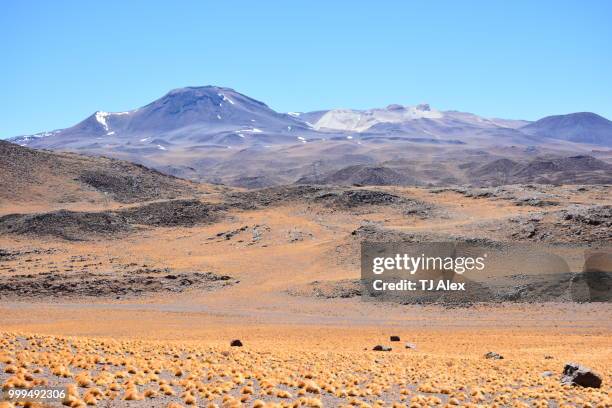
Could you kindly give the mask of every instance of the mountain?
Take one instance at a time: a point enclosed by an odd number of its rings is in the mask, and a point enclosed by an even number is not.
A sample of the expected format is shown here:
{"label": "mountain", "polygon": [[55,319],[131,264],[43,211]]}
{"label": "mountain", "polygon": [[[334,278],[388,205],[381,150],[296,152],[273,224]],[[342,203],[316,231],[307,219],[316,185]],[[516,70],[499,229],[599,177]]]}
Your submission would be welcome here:
{"label": "mountain", "polygon": [[[262,102],[225,87],[203,86],[176,89],[147,105],[127,112],[96,112],[72,127],[10,139],[15,143],[34,148],[76,152],[93,156],[106,156],[138,163],[171,175],[193,180],[252,188],[295,182],[302,179],[317,182],[333,181],[358,184],[450,184],[470,181],[474,178],[466,174],[469,168],[503,158],[514,162],[537,156],[560,158],[579,155],[591,155],[604,161],[612,159],[612,155],[604,146],[609,146],[609,121],[593,114],[565,115],[573,119],[545,119],[532,123],[518,120],[486,118],[467,112],[437,110],[428,104],[410,105],[393,104],[386,107],[365,110],[343,109],[281,113],[275,111]],[[395,174],[384,169],[390,164],[392,170],[410,168],[410,174]],[[328,175],[330,180],[320,180],[321,175]],[[603,147],[597,147],[589,143],[600,143]],[[588,134],[580,129],[591,129]]]}
{"label": "mountain", "polygon": [[528,134],[580,143],[587,143],[605,146],[612,146],[612,121],[590,112],[581,112],[563,115],[549,116],[520,128],[521,131]]}
{"label": "mountain", "polygon": [[414,106],[408,106],[393,104],[383,108],[364,110],[339,109],[327,111],[312,125],[315,129],[323,131],[330,130],[361,133],[362,138],[368,138],[386,136],[403,136],[413,138],[422,138],[441,141],[452,140],[464,142],[468,139],[483,135],[491,141],[495,137],[506,137],[512,139],[512,143],[527,144],[534,143],[534,139],[515,130],[529,122],[498,119],[487,119],[471,113],[452,111],[441,111],[431,108],[429,104],[421,104]]}
{"label": "mountain", "polygon": [[96,149],[119,150],[149,154],[157,150],[167,150],[174,145],[187,145],[196,146],[201,144],[226,148],[234,145],[296,142],[300,140],[295,134],[303,136],[313,132],[307,124],[291,115],[276,112],[263,103],[228,88],[209,86],[191,87],[172,90],[159,99],[141,108],[125,112],[110,112],[98,111],[73,127],[34,135],[14,138],[14,142],[34,147],[89,150]]}

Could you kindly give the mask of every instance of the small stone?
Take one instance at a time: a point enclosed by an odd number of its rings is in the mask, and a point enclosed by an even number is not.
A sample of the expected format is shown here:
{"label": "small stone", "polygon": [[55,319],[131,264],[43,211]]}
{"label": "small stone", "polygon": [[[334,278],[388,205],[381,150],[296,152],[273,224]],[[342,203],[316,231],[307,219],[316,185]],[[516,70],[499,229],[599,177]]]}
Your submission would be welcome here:
{"label": "small stone", "polygon": [[375,345],[372,350],[375,351],[390,351],[393,349],[389,346],[381,345]]}
{"label": "small stone", "polygon": [[400,336],[395,335],[391,335],[393,336],[390,336],[390,341],[393,342],[399,342],[400,340]]}
{"label": "small stone", "polygon": [[235,339],[231,341],[230,346],[233,347],[242,347],[243,345],[242,341],[238,339]]}
{"label": "small stone", "polygon": [[493,352],[488,352],[483,356],[487,359],[491,359],[500,360],[505,358],[501,355],[497,353]]}
{"label": "small stone", "polygon": [[405,343],[405,348],[408,349],[416,349],[416,345],[414,343],[410,343],[409,342]]}

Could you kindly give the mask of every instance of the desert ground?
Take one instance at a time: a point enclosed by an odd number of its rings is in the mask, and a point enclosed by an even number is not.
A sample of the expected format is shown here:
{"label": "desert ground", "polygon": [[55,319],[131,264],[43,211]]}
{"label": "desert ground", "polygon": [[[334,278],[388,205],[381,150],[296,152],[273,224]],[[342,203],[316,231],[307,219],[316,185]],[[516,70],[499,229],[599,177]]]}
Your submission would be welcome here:
{"label": "desert ground", "polygon": [[[610,186],[515,185],[491,188],[448,188],[291,185],[260,190],[246,190],[190,183],[169,178],[164,191],[117,191],[116,175],[76,182],[72,155],[45,176],[27,171],[32,181],[22,189],[17,178],[5,179],[0,211],[0,380],[4,388],[67,385],[70,396],[64,405],[112,407],[355,406],[612,407],[612,308],[609,302],[575,302],[562,290],[543,302],[527,293],[517,302],[501,297],[490,302],[402,304],[363,301],[359,287],[359,250],[362,240],[398,240],[475,239],[536,245],[555,242],[574,247],[606,245],[612,242]],[[599,389],[560,383],[565,363],[574,362],[590,368],[603,379]],[[390,351],[372,351],[375,345],[390,346]],[[240,340],[242,347],[230,346],[232,340]]]}

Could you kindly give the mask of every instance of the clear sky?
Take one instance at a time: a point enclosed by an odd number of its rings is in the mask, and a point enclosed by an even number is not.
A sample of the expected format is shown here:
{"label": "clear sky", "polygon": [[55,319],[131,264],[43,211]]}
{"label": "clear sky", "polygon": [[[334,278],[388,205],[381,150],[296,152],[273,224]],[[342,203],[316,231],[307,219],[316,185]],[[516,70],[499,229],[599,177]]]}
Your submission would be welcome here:
{"label": "clear sky", "polygon": [[231,87],[266,103],[278,111],[304,111],[338,107],[365,108],[385,106],[391,103],[412,104],[427,102],[439,109],[463,110],[491,117],[535,119],[548,115],[590,110],[612,119],[612,1],[507,1],[497,0],[475,1],[384,1],[331,0],[285,1],[186,0],[168,1],[29,1],[3,1],[0,13],[0,138],[71,126],[97,110],[122,111],[142,106],[176,87],[213,84]]}

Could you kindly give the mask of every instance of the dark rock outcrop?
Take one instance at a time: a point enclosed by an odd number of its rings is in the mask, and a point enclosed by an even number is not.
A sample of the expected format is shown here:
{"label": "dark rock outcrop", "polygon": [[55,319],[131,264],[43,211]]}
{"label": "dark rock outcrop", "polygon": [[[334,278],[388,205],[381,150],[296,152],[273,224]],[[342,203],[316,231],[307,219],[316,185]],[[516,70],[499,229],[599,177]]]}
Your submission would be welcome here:
{"label": "dark rock outcrop", "polygon": [[561,384],[570,385],[574,385],[593,388],[600,388],[602,383],[602,377],[590,369],[575,363],[567,363],[564,368],[563,372],[563,376],[561,379]]}

